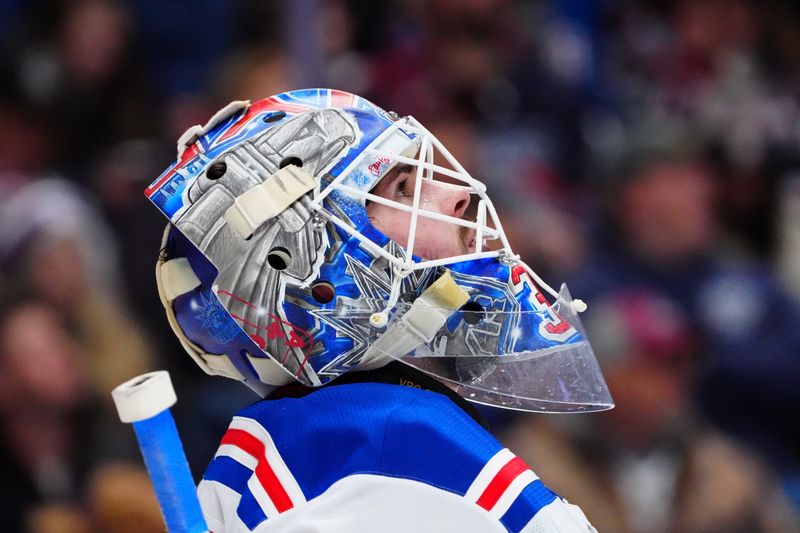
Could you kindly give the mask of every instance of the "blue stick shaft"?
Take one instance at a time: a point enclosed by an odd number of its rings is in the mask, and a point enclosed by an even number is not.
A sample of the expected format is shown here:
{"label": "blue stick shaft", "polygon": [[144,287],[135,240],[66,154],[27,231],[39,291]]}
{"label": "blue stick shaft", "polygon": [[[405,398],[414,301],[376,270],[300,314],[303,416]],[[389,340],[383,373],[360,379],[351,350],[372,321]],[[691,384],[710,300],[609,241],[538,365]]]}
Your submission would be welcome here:
{"label": "blue stick shaft", "polygon": [[158,498],[169,533],[200,533],[208,531],[197,497],[195,487],[173,417],[169,408],[152,417],[132,424],[134,428],[144,460]]}

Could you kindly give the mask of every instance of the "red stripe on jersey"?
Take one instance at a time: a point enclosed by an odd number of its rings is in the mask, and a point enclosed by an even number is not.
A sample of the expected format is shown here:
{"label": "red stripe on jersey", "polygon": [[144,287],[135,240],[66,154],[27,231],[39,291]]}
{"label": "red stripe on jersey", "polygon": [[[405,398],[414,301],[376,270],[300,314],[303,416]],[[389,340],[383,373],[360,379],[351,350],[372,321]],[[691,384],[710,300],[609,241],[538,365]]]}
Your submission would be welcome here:
{"label": "red stripe on jersey", "polygon": [[489,511],[497,502],[513,481],[522,473],[529,468],[519,457],[512,457],[498,472],[486,488],[478,499],[476,504]]}
{"label": "red stripe on jersey", "polygon": [[238,447],[258,460],[255,472],[256,476],[279,513],[293,508],[293,504],[284,488],[269,464],[266,457],[264,443],[246,431],[235,429],[229,429],[221,440],[221,445],[228,444]]}

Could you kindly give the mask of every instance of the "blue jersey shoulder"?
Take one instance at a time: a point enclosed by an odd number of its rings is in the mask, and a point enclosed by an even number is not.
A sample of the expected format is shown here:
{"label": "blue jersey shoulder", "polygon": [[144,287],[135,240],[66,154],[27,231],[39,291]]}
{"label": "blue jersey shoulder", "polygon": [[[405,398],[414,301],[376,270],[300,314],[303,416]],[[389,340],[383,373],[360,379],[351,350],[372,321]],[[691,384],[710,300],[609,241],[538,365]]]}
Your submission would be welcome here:
{"label": "blue jersey shoulder", "polygon": [[[204,481],[216,482],[238,494],[236,514],[250,530],[269,517],[319,496],[339,480],[355,474],[370,474],[415,480],[465,497],[465,501],[483,507],[500,521],[508,532],[522,531],[539,511],[557,498],[523,463],[446,396],[419,388],[375,383],[352,383],[321,388],[303,397],[261,401],[240,411],[223,443],[232,442],[251,459],[222,448],[205,473]],[[261,488],[257,494],[251,490],[254,476]],[[252,431],[252,436],[244,438],[237,427]]]}
{"label": "blue jersey shoulder", "polygon": [[500,443],[460,408],[444,395],[412,387],[374,383],[354,383],[323,388],[303,397],[261,401],[241,411],[239,416],[255,419],[269,432],[279,452],[308,499],[316,497],[341,478],[358,473],[371,473],[418,480],[463,495],[487,460],[502,448]]}

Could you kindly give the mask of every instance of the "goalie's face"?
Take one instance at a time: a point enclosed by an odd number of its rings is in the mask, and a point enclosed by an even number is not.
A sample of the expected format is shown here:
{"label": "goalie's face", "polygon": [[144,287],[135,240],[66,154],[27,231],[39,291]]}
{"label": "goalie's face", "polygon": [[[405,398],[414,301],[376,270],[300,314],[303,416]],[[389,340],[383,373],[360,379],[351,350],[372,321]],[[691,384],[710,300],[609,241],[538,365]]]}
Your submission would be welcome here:
{"label": "goalie's face", "polygon": [[[433,260],[475,252],[475,231],[449,222],[420,216],[417,220],[414,245],[414,254],[424,259]],[[428,211],[456,218],[464,218],[470,203],[469,187],[423,179],[420,190],[419,208]],[[386,236],[405,247],[408,245],[411,221],[411,213],[394,207],[373,202],[367,204],[366,209],[371,223]],[[416,168],[409,165],[397,165],[373,189],[372,194],[409,206],[413,205],[417,176]]]}

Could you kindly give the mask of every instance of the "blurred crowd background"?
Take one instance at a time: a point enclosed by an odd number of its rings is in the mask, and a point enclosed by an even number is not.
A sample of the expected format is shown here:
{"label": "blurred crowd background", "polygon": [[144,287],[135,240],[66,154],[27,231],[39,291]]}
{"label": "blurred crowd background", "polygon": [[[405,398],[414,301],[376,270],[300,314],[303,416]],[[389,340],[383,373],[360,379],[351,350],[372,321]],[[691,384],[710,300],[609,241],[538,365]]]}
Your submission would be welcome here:
{"label": "blurred crowd background", "polygon": [[552,284],[566,280],[573,295],[589,302],[585,322],[618,407],[593,415],[550,416],[489,412],[496,433],[553,488],[581,507],[600,532],[624,533],[797,531],[800,506],[800,120],[800,6],[790,0],[386,0],[0,0],[0,473],[0,526],[4,531],[87,532],[163,530],[130,427],[118,423],[108,391],[142,371],[169,368],[180,394],[176,412],[194,474],[200,476],[233,412],[256,399],[243,386],[202,374],[169,332],[154,285],[154,265],[165,221],[141,192],[175,157],[175,141],[188,126],[202,123],[230,100],[257,99],[292,88],[326,86],[352,91],[402,115],[412,114],[431,129],[475,177],[485,180],[515,249]]}

